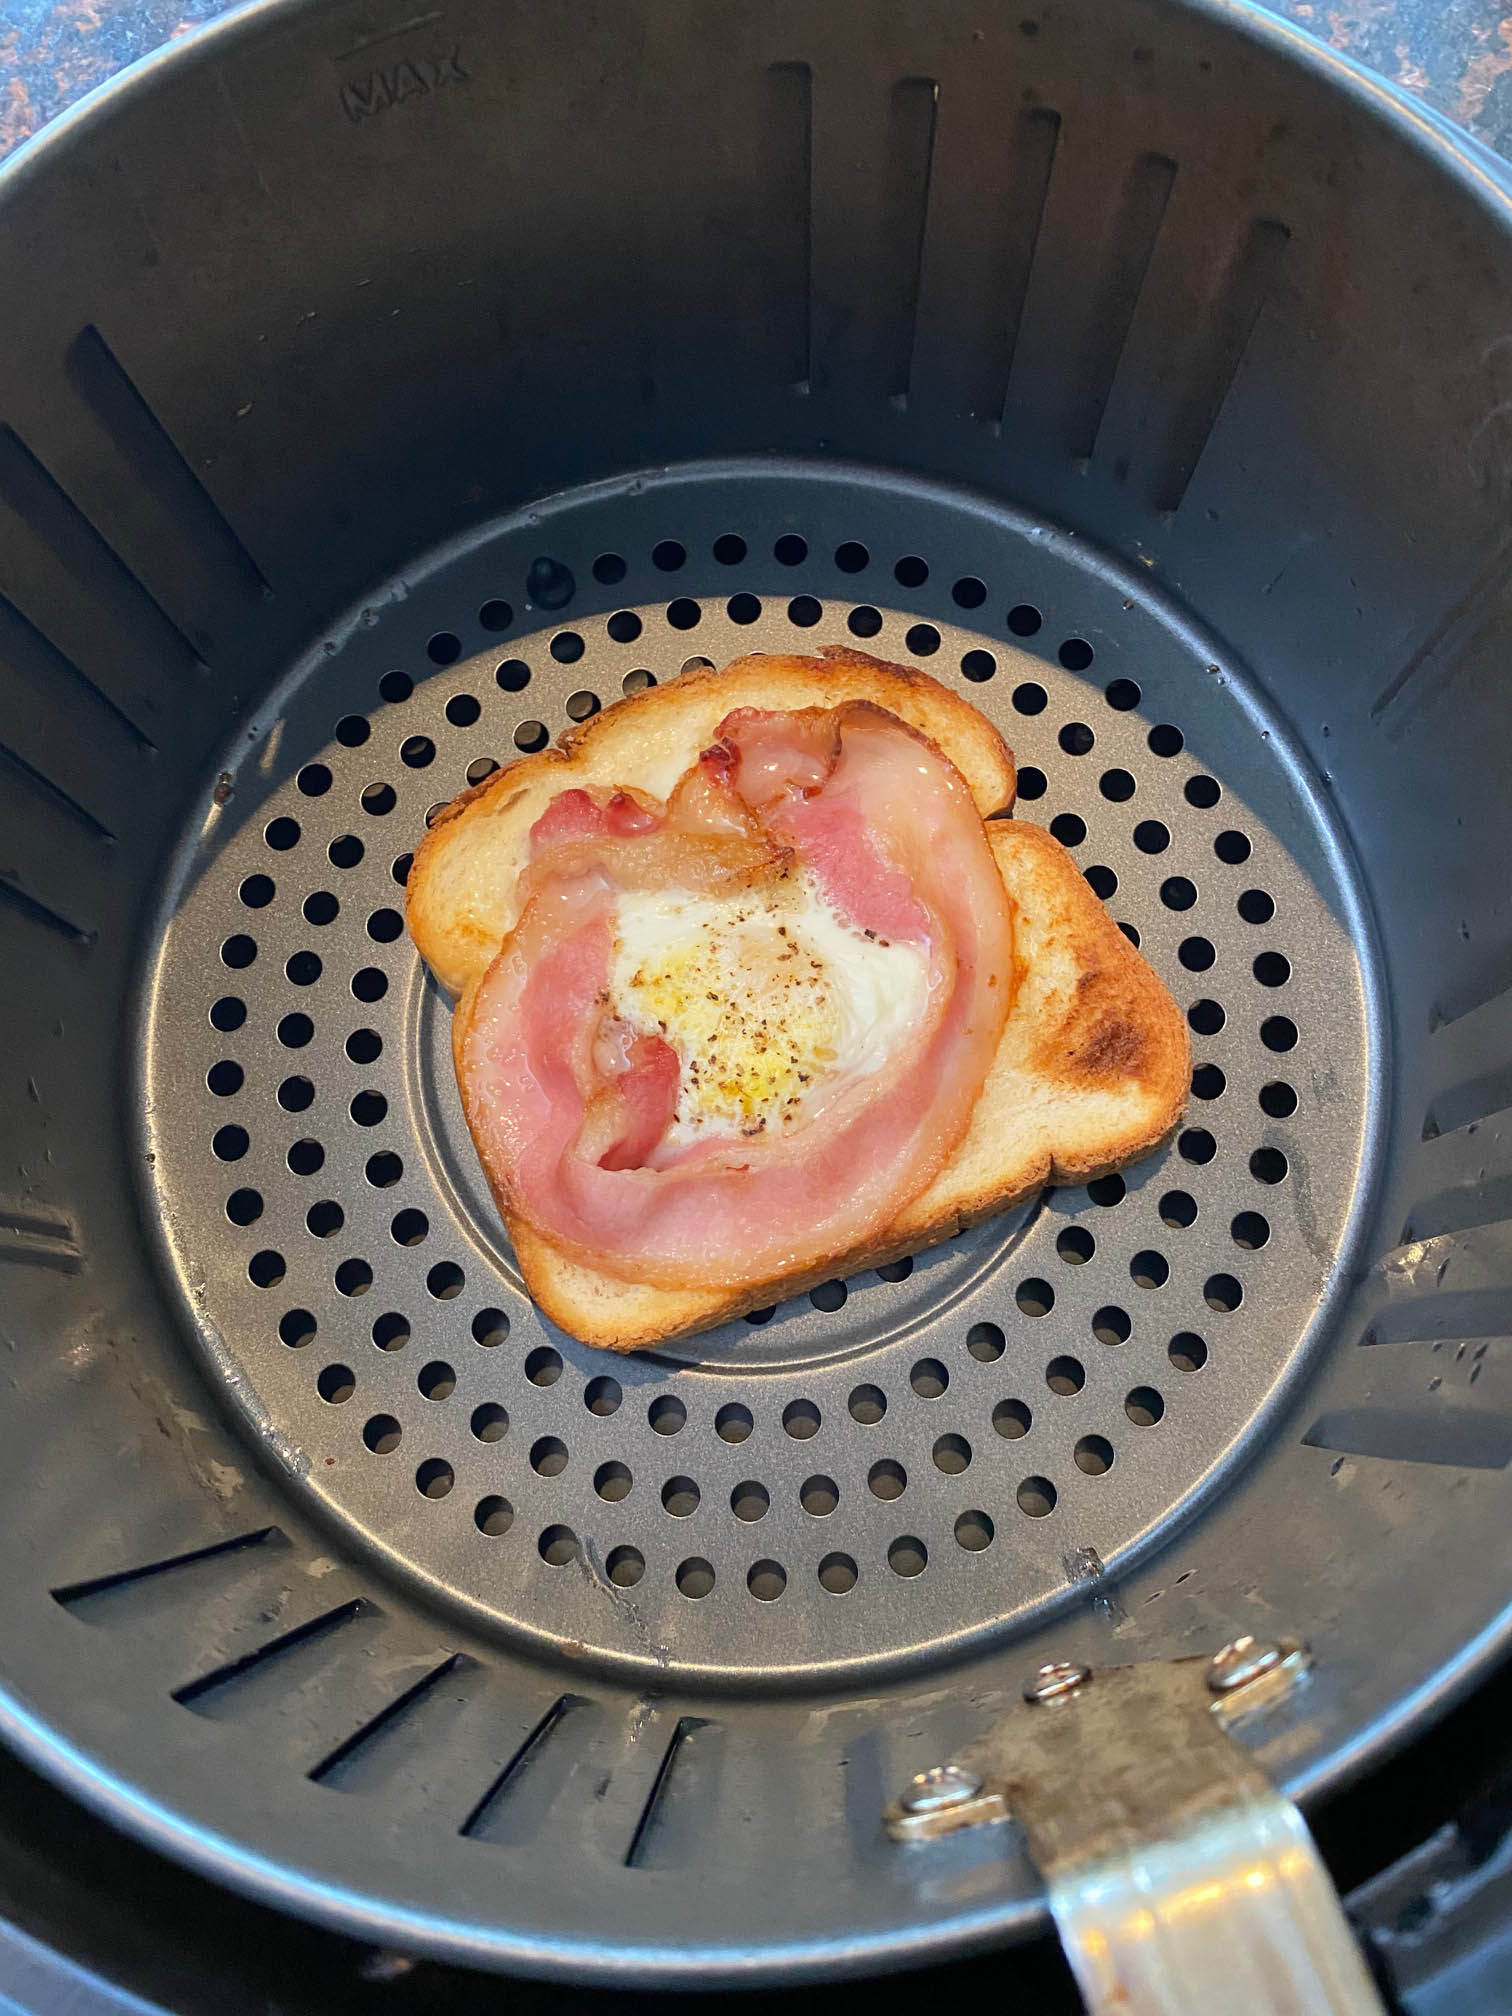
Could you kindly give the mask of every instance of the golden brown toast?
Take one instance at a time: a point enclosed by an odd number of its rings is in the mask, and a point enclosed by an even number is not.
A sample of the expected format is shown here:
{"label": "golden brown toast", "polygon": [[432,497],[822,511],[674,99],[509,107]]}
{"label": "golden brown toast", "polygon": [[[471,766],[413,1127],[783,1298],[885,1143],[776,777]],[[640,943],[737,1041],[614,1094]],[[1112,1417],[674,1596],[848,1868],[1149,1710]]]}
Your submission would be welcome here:
{"label": "golden brown toast", "polygon": [[[506,1208],[505,1216],[527,1286],[542,1311],[567,1332],[591,1344],[626,1351],[703,1329],[839,1276],[918,1252],[1054,1183],[1082,1183],[1147,1153],[1180,1119],[1191,1075],[1185,1020],[1157,976],[1118,930],[1059,842],[1035,826],[996,817],[987,829],[1014,912],[1018,991],[965,1136],[934,1180],[864,1249],[834,1255],[820,1267],[734,1291],[671,1290],[635,1285],[567,1257]],[[843,650],[815,659],[753,656],[721,672],[698,672],[615,705],[550,749],[513,765],[446,808],[417,853],[408,884],[408,923],[416,944],[442,984],[459,994],[453,1044],[465,1035],[473,992],[515,919],[515,887],[531,826],[555,793],[575,785],[629,785],[663,797],[735,706],[789,709],[866,698],[885,706],[925,734],[956,764],[984,818],[1012,804],[1013,762],[996,730],[970,704],[929,677]]]}

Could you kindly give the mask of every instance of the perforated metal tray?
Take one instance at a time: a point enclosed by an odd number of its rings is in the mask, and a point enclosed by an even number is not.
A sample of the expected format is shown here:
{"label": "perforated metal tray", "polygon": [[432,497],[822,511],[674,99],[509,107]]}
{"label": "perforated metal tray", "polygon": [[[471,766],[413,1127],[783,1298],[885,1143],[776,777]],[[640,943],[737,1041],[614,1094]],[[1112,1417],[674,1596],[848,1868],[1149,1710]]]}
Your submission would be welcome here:
{"label": "perforated metal tray", "polygon": [[[1089,1532],[1088,1572],[1118,1571],[1238,1454],[1326,1313],[1330,1258],[1345,1249],[1374,1080],[1358,896],[1286,738],[1247,686],[1142,590],[1012,516],[859,472],[770,466],[689,472],[567,504],[452,557],[426,589],[453,612],[447,630],[415,638],[408,603],[380,595],[334,656],[320,651],[271,702],[286,783],[269,793],[257,775],[267,730],[256,720],[225,757],[225,804],[195,816],[165,899],[140,1013],[150,1213],[211,1365],[296,1482],[368,1541],[488,1622],[660,1679],[735,1683],[870,1674],[980,1642],[1068,1600],[1067,1529]],[[661,1351],[616,1361],[564,1337],[529,1307],[459,1111],[450,1056],[450,1009],[403,935],[399,887],[429,809],[569,721],[690,664],[858,638],[883,657],[927,664],[961,684],[1010,737],[1022,767],[1022,811],[1061,837],[1188,1010],[1199,1058],[1188,1122],[1172,1148],[1122,1176],[1042,1199],[935,1250]],[[548,626],[487,590],[530,582],[533,568],[560,607]],[[453,663],[416,683],[417,659]]]}

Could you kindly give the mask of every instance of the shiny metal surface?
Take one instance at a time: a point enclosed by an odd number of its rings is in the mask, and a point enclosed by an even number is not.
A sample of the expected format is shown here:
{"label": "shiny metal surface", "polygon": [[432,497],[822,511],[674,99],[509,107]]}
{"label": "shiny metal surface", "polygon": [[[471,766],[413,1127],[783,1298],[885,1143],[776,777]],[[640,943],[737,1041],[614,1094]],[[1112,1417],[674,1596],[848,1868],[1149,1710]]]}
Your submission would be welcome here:
{"label": "shiny metal surface", "polygon": [[1243,1687],[1280,1666],[1285,1655],[1281,1644],[1258,1640],[1248,1633],[1228,1643],[1214,1655],[1206,1679],[1211,1692],[1226,1694]]}
{"label": "shiny metal surface", "polygon": [[1050,1905],[1091,2016],[1271,2016],[1381,2016],[1382,2006],[1329,1880],[1296,1808],[1259,1784],[1185,1826],[1175,1835],[1081,1867],[1063,1868],[1049,1879]]}
{"label": "shiny metal surface", "polygon": [[972,1800],[981,1791],[981,1779],[975,1774],[955,1765],[945,1765],[931,1768],[915,1775],[900,1797],[900,1806],[906,1814],[920,1816],[943,1812]]}
{"label": "shiny metal surface", "polygon": [[[951,1767],[976,1789],[946,1808],[916,1815],[903,1794],[884,1816],[891,1838],[902,1843],[934,1839],[1011,1818],[1022,1830],[1091,2016],[1380,2016],[1382,2006],[1323,1864],[1295,1807],[1276,1792],[1232,1735],[1233,1721],[1211,1694],[1212,1659],[1101,1668],[1046,1667],[1046,1692],[1033,1689]],[[1251,1640],[1251,1672],[1230,1694],[1261,1688],[1279,1669],[1256,1660]]]}
{"label": "shiny metal surface", "polygon": [[1049,1662],[1041,1667],[1024,1689],[1024,1700],[1033,1705],[1047,1704],[1079,1692],[1093,1677],[1092,1669],[1086,1665],[1064,1662]]}

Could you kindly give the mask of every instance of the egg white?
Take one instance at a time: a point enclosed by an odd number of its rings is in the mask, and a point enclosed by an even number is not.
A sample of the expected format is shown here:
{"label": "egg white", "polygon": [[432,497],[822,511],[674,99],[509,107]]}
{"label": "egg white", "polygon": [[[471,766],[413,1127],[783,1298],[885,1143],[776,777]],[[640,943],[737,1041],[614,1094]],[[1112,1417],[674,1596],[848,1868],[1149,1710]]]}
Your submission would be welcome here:
{"label": "egg white", "polygon": [[748,893],[726,900],[682,891],[624,892],[618,902],[609,984],[609,1013],[638,1034],[658,1034],[677,1051],[682,1069],[678,1105],[666,1138],[673,1146],[717,1136],[784,1135],[813,1120],[844,1088],[887,1067],[903,1050],[929,1011],[930,965],[928,950],[860,932],[839,916],[810,877],[784,883],[781,893]]}

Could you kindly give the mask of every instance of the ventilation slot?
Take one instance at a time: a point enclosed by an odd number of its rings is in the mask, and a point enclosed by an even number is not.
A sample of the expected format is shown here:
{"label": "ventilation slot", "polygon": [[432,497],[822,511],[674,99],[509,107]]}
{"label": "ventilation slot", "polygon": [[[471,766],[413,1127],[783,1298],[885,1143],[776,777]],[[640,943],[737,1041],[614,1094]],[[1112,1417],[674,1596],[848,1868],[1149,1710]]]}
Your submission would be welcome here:
{"label": "ventilation slot", "polygon": [[82,1268],[83,1258],[73,1226],[68,1220],[29,1209],[0,1205],[0,1262],[37,1266],[74,1274]]}
{"label": "ventilation slot", "polygon": [[49,922],[65,923],[71,934],[92,939],[119,904],[108,883],[113,857],[106,828],[64,792],[0,746],[0,880],[37,907]]}
{"label": "ventilation slot", "polygon": [[313,1782],[341,1789],[346,1768],[387,1731],[391,1731],[420,1705],[439,1683],[455,1673],[474,1667],[476,1662],[461,1654],[452,1654],[424,1674],[331,1751],[309,1770],[308,1775]]}
{"label": "ventilation slot", "polygon": [[[9,426],[0,426],[0,498],[57,560],[74,584],[98,603],[100,616],[114,626],[105,632],[113,658],[124,636],[143,659],[187,674],[199,668],[199,654],[16,433]],[[133,708],[124,704],[121,710],[136,718]]]}
{"label": "ventilation slot", "polygon": [[759,180],[765,193],[772,238],[771,290],[762,314],[774,328],[775,370],[779,382],[807,392],[810,376],[812,145],[812,74],[806,63],[782,63],[767,69],[759,111]]}
{"label": "ventilation slot", "polygon": [[211,603],[227,590],[244,601],[266,598],[271,592],[258,568],[158,418],[97,329],[91,324],[83,330],[68,351],[70,380],[115,443],[136,482],[158,505],[177,531],[181,560],[203,577],[201,596]]}
{"label": "ventilation slot", "polygon": [[1022,115],[1016,123],[1012,186],[998,266],[1001,277],[1001,311],[996,323],[1001,332],[1001,356],[993,372],[991,409],[999,417],[1004,406],[1036,248],[1045,209],[1061,127],[1060,114],[1040,108]]}
{"label": "ventilation slot", "polygon": [[1359,1342],[1366,1346],[1512,1335],[1512,1289],[1471,1290],[1416,1297],[1385,1308],[1364,1331]]}
{"label": "ventilation slot", "polygon": [[1511,619],[1506,598],[1512,577],[1512,538],[1502,542],[1466,588],[1378,693],[1369,711],[1373,722],[1389,722],[1387,733],[1394,738],[1404,732],[1409,721],[1420,708],[1441,697],[1453,679],[1492,647],[1504,661],[1506,630]]}
{"label": "ventilation slot", "polygon": [[124,797],[130,787],[121,781],[121,765],[154,746],[149,736],[7,600],[0,595],[0,684],[5,732],[16,752],[36,768],[58,773],[58,781],[82,802],[109,803],[111,779]]}
{"label": "ventilation slot", "polygon": [[679,1719],[670,1738],[624,1856],[624,1866],[637,1867],[646,1855],[659,1812],[667,1800],[676,1766],[685,1746],[694,1733],[710,1726],[706,1719],[686,1716]]}
{"label": "ventilation slot", "polygon": [[196,1549],[56,1587],[51,1592],[54,1601],[70,1609],[106,1593],[126,1589],[194,1565],[242,1553],[270,1542],[283,1543],[283,1536],[277,1527],[267,1526],[239,1536]]}
{"label": "ventilation slot", "polygon": [[[951,101],[949,118],[940,123],[935,149],[909,393],[947,411],[963,412],[996,429],[1001,421],[1060,137],[1060,115],[1038,107],[1004,122],[995,104],[986,116],[972,116],[972,107]],[[963,261],[958,252],[962,243],[981,247],[979,255]]]}
{"label": "ventilation slot", "polygon": [[845,397],[906,401],[911,376],[934,143],[937,87],[929,78],[905,78],[883,100],[839,77],[830,76],[814,101],[812,192],[812,374],[818,391],[840,390]]}
{"label": "ventilation slot", "polygon": [[584,1697],[568,1693],[558,1697],[529,1731],[462,1824],[458,1832],[465,1838],[480,1838],[500,1804],[569,1713],[589,1705]]}
{"label": "ventilation slot", "polygon": [[1424,1120],[1422,1137],[1425,1141],[1436,1139],[1489,1115],[1512,1107],[1512,1066],[1507,1066],[1447,1089],[1432,1101]]}
{"label": "ventilation slot", "polygon": [[[115,710],[97,702],[97,695],[58,657],[47,681],[40,662],[18,672],[17,656],[5,634],[10,611],[0,601],[0,714],[6,750],[19,766],[77,810],[99,833],[121,834],[129,829],[141,815],[149,750]],[[39,658],[49,649],[38,638]]]}
{"label": "ventilation slot", "polygon": [[1342,1454],[1481,1470],[1500,1470],[1512,1460],[1512,1420],[1447,1403],[1435,1410],[1414,1411],[1365,1406],[1325,1413],[1303,1436],[1304,1445]]}
{"label": "ventilation slot", "polygon": [[63,913],[54,909],[13,882],[3,879],[4,871],[0,869],[0,906],[60,936],[82,945],[93,943],[94,932]]}
{"label": "ventilation slot", "polygon": [[1433,1004],[1429,1019],[1429,1031],[1433,1033],[1461,1019],[1505,993],[1512,991],[1512,943],[1498,948],[1479,968],[1450,984]]}
{"label": "ventilation slot", "polygon": [[1504,1173],[1472,1183],[1453,1187],[1416,1203],[1410,1208],[1402,1232],[1402,1244],[1425,1240],[1503,1221],[1512,1216],[1512,1174]]}
{"label": "ventilation slot", "polygon": [[109,827],[59,784],[36,768],[4,742],[0,740],[0,793],[7,792],[7,776],[14,786],[31,790],[46,802],[70,816],[97,839],[113,840],[116,836]]}
{"label": "ventilation slot", "polygon": [[218,1691],[251,1678],[256,1673],[301,1648],[323,1640],[360,1618],[380,1616],[376,1606],[358,1597],[293,1628],[237,1658],[187,1682],[172,1691],[172,1699],[183,1706],[193,1706]]}
{"label": "ventilation slot", "polygon": [[1112,258],[1095,300],[1089,327],[1089,346],[1081,396],[1070,420],[1067,446],[1074,459],[1090,459],[1154,251],[1176,175],[1175,163],[1159,155],[1149,155],[1136,162],[1128,178],[1114,228]]}
{"label": "ventilation slot", "polygon": [[882,240],[885,276],[881,308],[893,353],[887,368],[887,390],[896,401],[906,401],[910,383],[939,90],[934,80],[916,78],[897,83],[892,93]]}
{"label": "ventilation slot", "polygon": [[1169,430],[1163,466],[1156,485],[1155,500],[1158,510],[1174,512],[1179,506],[1236,375],[1262,308],[1274,288],[1290,233],[1279,221],[1257,220],[1223,276],[1205,342],[1200,349]]}

